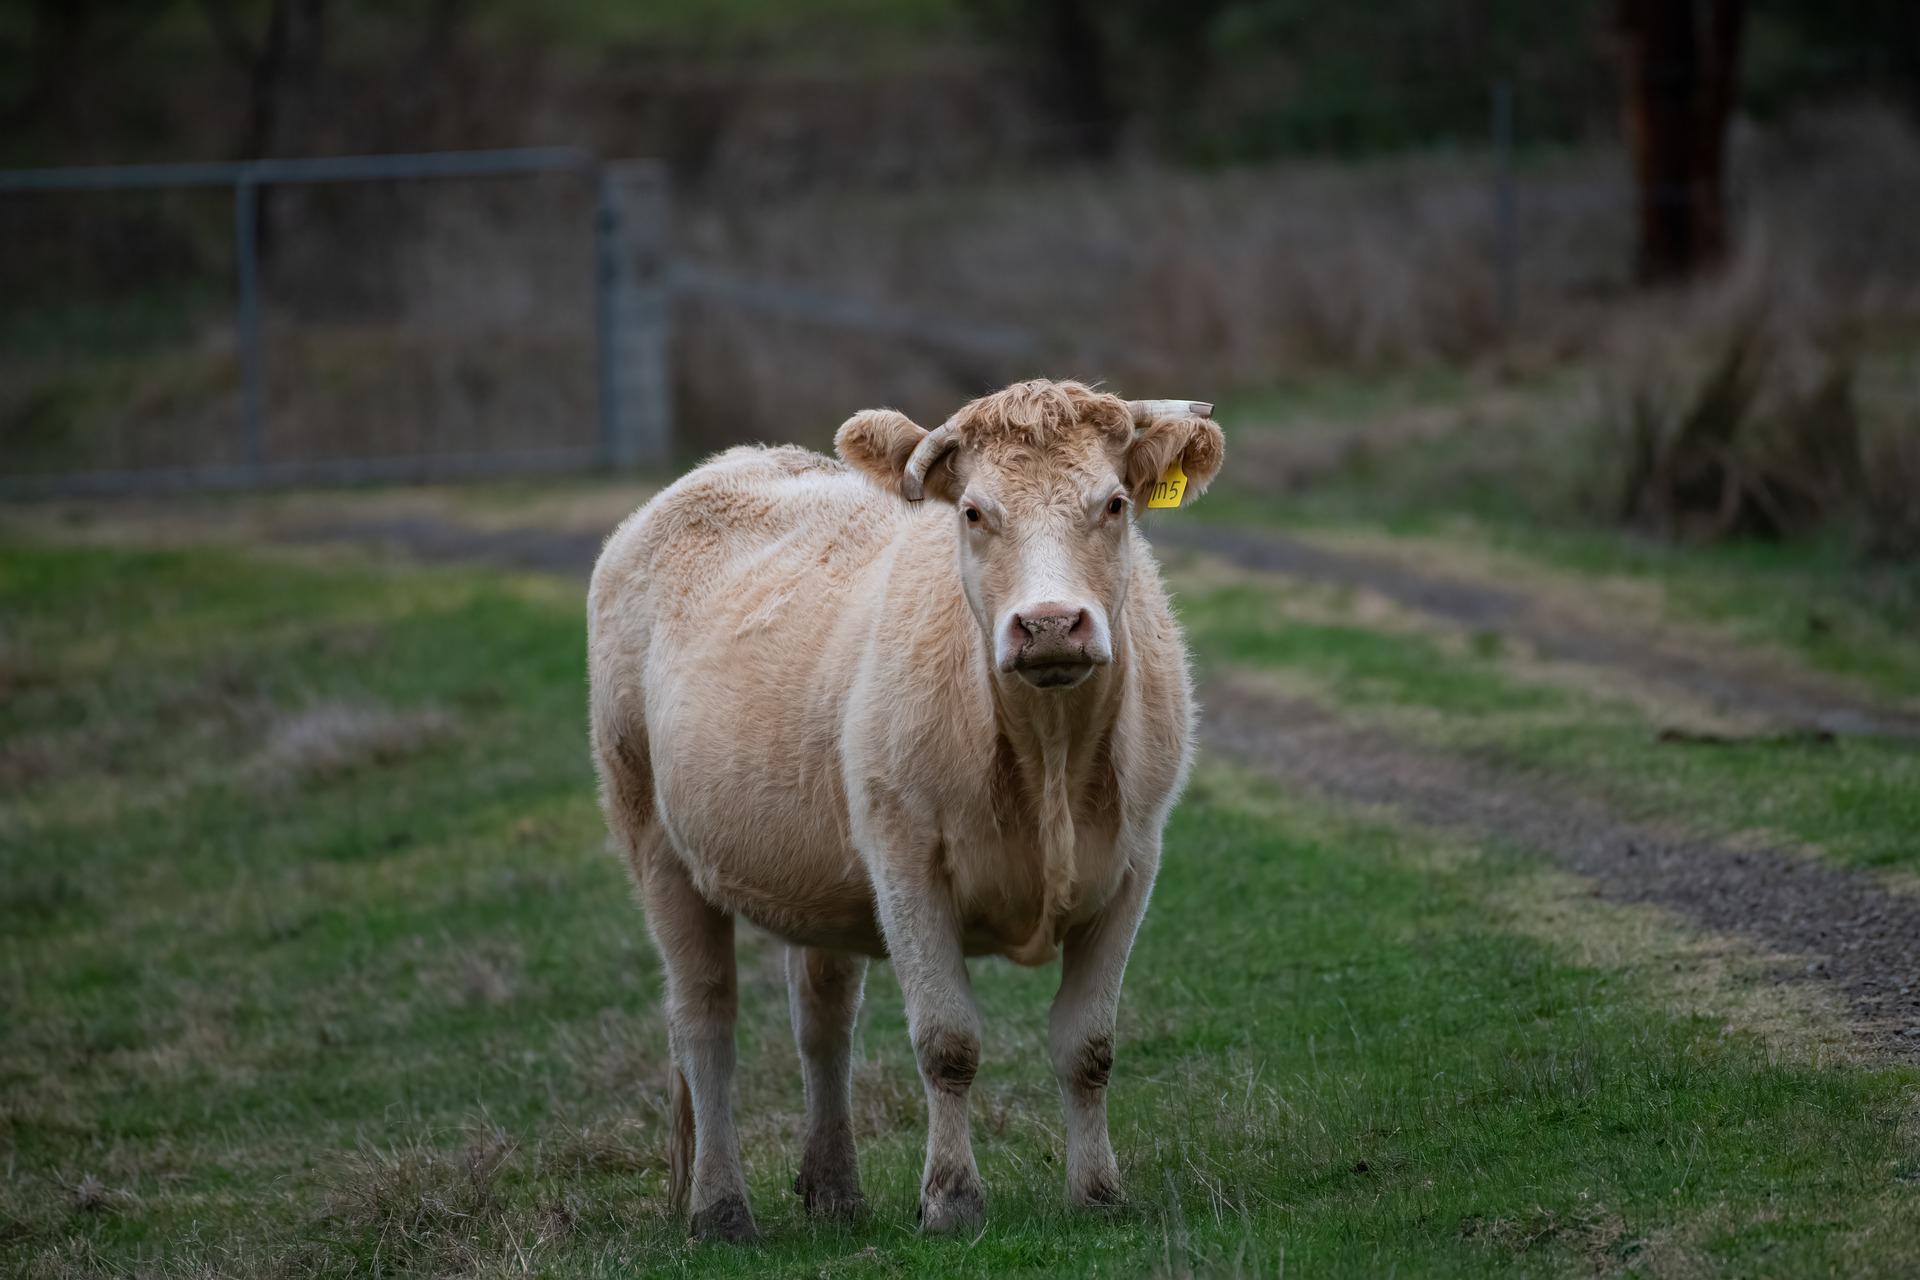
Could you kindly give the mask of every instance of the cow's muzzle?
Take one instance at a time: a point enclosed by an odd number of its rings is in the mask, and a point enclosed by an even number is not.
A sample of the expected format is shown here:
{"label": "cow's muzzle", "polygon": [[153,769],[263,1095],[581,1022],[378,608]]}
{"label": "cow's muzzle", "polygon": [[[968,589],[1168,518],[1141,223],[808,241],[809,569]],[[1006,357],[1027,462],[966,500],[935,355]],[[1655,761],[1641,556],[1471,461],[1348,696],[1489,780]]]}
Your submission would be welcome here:
{"label": "cow's muzzle", "polygon": [[1075,605],[1048,602],[1016,610],[1008,618],[997,644],[1000,670],[1016,674],[1036,689],[1068,689],[1083,683],[1096,667],[1108,663],[1112,656],[1102,628],[1090,610]]}

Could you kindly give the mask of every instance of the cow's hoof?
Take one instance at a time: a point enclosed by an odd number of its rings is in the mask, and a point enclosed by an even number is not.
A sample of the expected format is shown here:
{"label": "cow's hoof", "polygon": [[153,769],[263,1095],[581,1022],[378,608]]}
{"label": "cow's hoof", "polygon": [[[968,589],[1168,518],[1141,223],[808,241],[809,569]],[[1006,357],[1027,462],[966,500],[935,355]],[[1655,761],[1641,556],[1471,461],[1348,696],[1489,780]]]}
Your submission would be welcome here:
{"label": "cow's hoof", "polygon": [[717,1241],[735,1243],[749,1242],[757,1238],[757,1231],[747,1202],[743,1196],[734,1195],[726,1197],[695,1211],[692,1216],[691,1225],[693,1235],[704,1243]]}
{"label": "cow's hoof", "polygon": [[976,1174],[969,1171],[949,1179],[935,1175],[923,1189],[920,1208],[921,1229],[930,1234],[941,1234],[973,1229],[983,1221],[985,1208],[984,1189]]}
{"label": "cow's hoof", "polygon": [[1126,1208],[1126,1198],[1117,1180],[1102,1176],[1092,1179],[1083,1187],[1069,1189],[1069,1200],[1075,1207],[1089,1211],[1108,1212]]}
{"label": "cow's hoof", "polygon": [[849,1221],[856,1219],[865,1212],[866,1202],[858,1183],[857,1171],[849,1167],[813,1169],[804,1164],[794,1183],[794,1193],[802,1198],[808,1215],[816,1218]]}

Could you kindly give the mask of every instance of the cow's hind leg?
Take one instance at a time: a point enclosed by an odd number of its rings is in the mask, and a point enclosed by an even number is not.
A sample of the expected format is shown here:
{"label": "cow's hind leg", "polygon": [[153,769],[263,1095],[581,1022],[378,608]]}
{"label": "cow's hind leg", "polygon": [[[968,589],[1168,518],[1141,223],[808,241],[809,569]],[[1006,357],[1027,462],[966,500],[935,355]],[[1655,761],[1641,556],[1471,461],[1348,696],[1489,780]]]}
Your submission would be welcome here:
{"label": "cow's hind leg", "polygon": [[647,843],[643,881],[647,920],[665,969],[666,1006],[677,1093],[684,1080],[686,1107],[675,1098],[675,1128],[690,1111],[694,1134],[689,1203],[693,1233],[703,1239],[746,1240],[757,1234],[747,1198],[732,1110],[737,992],[733,918],[702,899],[656,823],[643,838]]}
{"label": "cow's hind leg", "polygon": [[850,1219],[864,1210],[851,1123],[851,1039],[863,992],[867,963],[864,957],[813,948],[789,947],[786,956],[791,1018],[804,1076],[807,1122],[801,1162],[794,1188],[810,1214]]}

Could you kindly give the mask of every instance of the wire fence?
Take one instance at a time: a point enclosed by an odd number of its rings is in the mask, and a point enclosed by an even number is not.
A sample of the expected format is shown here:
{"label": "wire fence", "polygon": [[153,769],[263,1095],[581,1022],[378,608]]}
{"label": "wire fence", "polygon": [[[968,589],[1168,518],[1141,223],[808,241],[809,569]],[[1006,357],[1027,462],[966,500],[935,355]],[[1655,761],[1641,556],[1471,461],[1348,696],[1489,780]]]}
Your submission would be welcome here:
{"label": "wire fence", "polygon": [[[652,161],[605,163],[575,147],[225,163],[117,166],[0,172],[14,289],[2,309],[10,425],[2,490],[12,493],[107,493],[461,476],[656,464],[668,457],[666,196],[663,169]],[[148,270],[92,272],[45,258],[46,245],[75,241],[157,240]],[[230,207],[230,256],[206,250],[213,212],[208,192],[224,192]],[[217,306],[207,279],[223,261],[231,269],[231,308]],[[101,196],[135,203],[96,208]],[[185,241],[168,264],[167,240]]]}

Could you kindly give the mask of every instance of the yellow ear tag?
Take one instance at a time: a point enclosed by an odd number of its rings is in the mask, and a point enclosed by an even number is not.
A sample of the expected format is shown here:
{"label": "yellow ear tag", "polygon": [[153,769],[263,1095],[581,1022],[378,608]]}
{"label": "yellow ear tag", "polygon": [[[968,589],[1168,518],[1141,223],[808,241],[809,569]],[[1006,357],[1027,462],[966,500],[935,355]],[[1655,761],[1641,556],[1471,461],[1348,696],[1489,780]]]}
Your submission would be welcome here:
{"label": "yellow ear tag", "polygon": [[1176,508],[1180,506],[1188,480],[1176,456],[1157,480],[1147,505],[1149,509]]}

